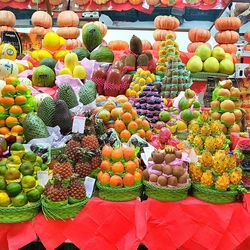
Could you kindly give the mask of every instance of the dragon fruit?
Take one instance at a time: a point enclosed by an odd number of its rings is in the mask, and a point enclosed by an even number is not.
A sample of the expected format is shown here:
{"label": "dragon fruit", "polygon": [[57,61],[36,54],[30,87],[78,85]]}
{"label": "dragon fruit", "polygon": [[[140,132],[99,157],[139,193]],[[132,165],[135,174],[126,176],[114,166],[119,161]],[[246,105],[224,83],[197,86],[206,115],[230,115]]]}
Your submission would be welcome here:
{"label": "dragon fruit", "polygon": [[119,93],[120,94],[125,94],[126,90],[129,88],[130,84],[131,83],[133,78],[132,75],[128,74],[125,74],[121,79],[121,87]]}
{"label": "dragon fruit", "polygon": [[163,128],[160,130],[159,137],[159,141],[163,144],[168,144],[168,140],[169,140],[172,134],[170,130],[167,128]]}
{"label": "dragon fruit", "polygon": [[106,80],[107,74],[107,72],[105,68],[99,67],[98,69],[93,72],[92,80],[96,85],[97,91],[99,95],[105,94],[104,93],[104,84]]}
{"label": "dragon fruit", "polygon": [[119,93],[121,86],[121,72],[117,69],[111,69],[108,73],[107,78],[104,84],[104,94],[107,96],[117,96]]}

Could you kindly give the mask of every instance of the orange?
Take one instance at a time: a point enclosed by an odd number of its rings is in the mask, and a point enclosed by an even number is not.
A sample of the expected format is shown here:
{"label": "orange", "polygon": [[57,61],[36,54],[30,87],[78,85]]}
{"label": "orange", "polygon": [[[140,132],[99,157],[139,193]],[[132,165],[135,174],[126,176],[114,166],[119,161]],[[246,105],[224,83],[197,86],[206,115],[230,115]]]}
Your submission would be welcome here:
{"label": "orange", "polygon": [[123,157],[123,152],[121,148],[117,148],[119,149],[114,149],[112,152],[111,156],[112,160],[116,162],[116,161],[120,161]]}
{"label": "orange", "polygon": [[131,134],[128,130],[125,130],[127,129],[123,130],[120,134],[120,138],[122,142],[128,142],[129,138],[130,140]]}
{"label": "orange", "polygon": [[9,128],[5,127],[1,127],[0,130],[0,134],[6,135],[7,134],[10,132]]}
{"label": "orange", "polygon": [[142,126],[145,131],[151,130],[150,129],[150,125],[148,121],[147,120],[143,120],[142,122]]}
{"label": "orange", "polygon": [[122,163],[121,162],[117,162],[115,163],[111,166],[111,168],[113,173],[122,173],[124,171],[124,167]]}
{"label": "orange", "polygon": [[146,134],[145,135],[145,131],[142,129],[138,130],[137,133],[138,133],[140,137],[144,139]]}
{"label": "orange", "polygon": [[151,130],[147,130],[149,131],[146,131],[146,136],[145,134],[146,140],[150,141],[151,138],[153,134]]}
{"label": "orange", "polygon": [[100,167],[102,171],[106,171],[110,170],[110,162],[106,160],[103,160],[101,163]]}
{"label": "orange", "polygon": [[136,119],[138,116],[137,111],[134,109],[132,109],[131,112],[133,119]]}
{"label": "orange", "polygon": [[129,173],[125,174],[123,178],[123,182],[124,186],[134,186],[135,182],[135,178],[133,174]]}
{"label": "orange", "polygon": [[3,106],[7,108],[8,108],[13,105],[14,105],[14,98],[10,97],[4,97],[3,100]]}
{"label": "orange", "polygon": [[17,96],[15,99],[15,104],[17,105],[21,105],[26,103],[27,102],[27,98],[25,96],[21,95],[22,96]]}
{"label": "orange", "polygon": [[4,127],[5,125],[5,120],[3,119],[4,120],[0,120],[0,127]]}
{"label": "orange", "polygon": [[137,122],[138,128],[139,129],[143,128],[142,127],[142,119],[140,118],[136,118],[138,119],[135,119],[136,124]]}
{"label": "orange", "polygon": [[15,125],[17,126],[12,127],[11,132],[13,133],[22,134],[23,132],[23,127],[19,125]]}
{"label": "orange", "polygon": [[108,185],[110,181],[110,175],[107,173],[103,173],[103,174],[102,176],[101,174],[100,181],[103,185]]}
{"label": "orange", "polygon": [[135,181],[141,181],[142,177],[142,174],[140,172],[136,172],[134,175]]}
{"label": "orange", "polygon": [[129,113],[127,112],[122,115],[122,119],[125,124],[127,124],[132,121],[132,115]]}
{"label": "orange", "polygon": [[123,184],[122,178],[120,176],[116,175],[115,175],[111,177],[110,180],[110,186],[113,187],[122,186]]}
{"label": "orange", "polygon": [[130,112],[132,109],[133,108],[131,103],[130,102],[126,102],[124,103],[123,103],[122,107],[125,112]]}
{"label": "orange", "polygon": [[137,165],[136,164],[136,163],[132,161],[129,161],[125,163],[125,168],[128,173],[134,174],[136,170]]}
{"label": "orange", "polygon": [[127,148],[123,148],[123,155],[124,159],[128,161],[129,160],[133,160],[135,157],[135,152],[133,147],[129,147]]}
{"label": "orange", "polygon": [[15,105],[11,107],[9,111],[10,114],[17,117],[18,116],[21,114],[22,114],[23,111],[21,107],[17,105]]}
{"label": "orange", "polygon": [[138,127],[137,123],[135,121],[131,121],[128,125],[128,128],[129,132],[133,134],[137,131]]}
{"label": "orange", "polygon": [[11,128],[15,126],[16,125],[18,125],[18,119],[16,117],[10,116],[6,119],[6,124],[8,128]]}
{"label": "orange", "polygon": [[123,121],[119,120],[116,120],[114,124],[114,126],[115,130],[119,133],[123,131],[126,127]]}
{"label": "orange", "polygon": [[12,85],[5,85],[2,90],[2,96],[14,96],[16,91],[15,87]]}
{"label": "orange", "polygon": [[112,154],[113,150],[113,148],[111,146],[105,145],[102,150],[102,157],[105,158],[110,158]]}
{"label": "orange", "polygon": [[100,183],[103,173],[101,170],[97,175],[97,178]]}

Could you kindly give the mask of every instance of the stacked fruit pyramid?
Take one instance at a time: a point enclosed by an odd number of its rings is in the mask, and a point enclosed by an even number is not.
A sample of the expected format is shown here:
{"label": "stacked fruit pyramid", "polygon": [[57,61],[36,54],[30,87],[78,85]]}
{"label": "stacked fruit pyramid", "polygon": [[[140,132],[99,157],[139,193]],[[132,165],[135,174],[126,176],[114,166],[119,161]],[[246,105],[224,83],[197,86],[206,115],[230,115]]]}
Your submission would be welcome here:
{"label": "stacked fruit pyramid", "polygon": [[146,71],[140,68],[137,70],[129,87],[126,91],[126,96],[129,97],[139,97],[143,90],[147,85],[148,83],[152,83],[155,82],[156,78],[156,76],[148,70]]}
{"label": "stacked fruit pyramid", "polygon": [[141,183],[142,176],[140,168],[140,162],[136,155],[137,155],[138,151],[135,147],[126,147],[112,148],[111,146],[105,145],[102,150],[102,161],[100,167],[101,170],[98,174],[98,180],[99,196],[104,199],[117,201],[118,200],[129,200],[134,199],[140,195],[140,191]]}
{"label": "stacked fruit pyramid", "polygon": [[35,12],[34,12],[31,18],[32,25],[33,27],[30,31],[30,33],[39,35],[43,37],[46,33],[51,31],[53,23],[52,18],[47,12],[43,11],[37,11]]}
{"label": "stacked fruit pyramid", "polygon": [[192,147],[193,147],[197,155],[201,155],[204,150],[205,150],[213,154],[218,150],[228,150],[228,142],[225,135],[222,130],[223,126],[219,120],[214,120],[212,119],[207,111],[206,111],[201,114],[197,120],[193,120],[190,124],[188,128],[189,130],[189,134],[187,139]]}
{"label": "stacked fruit pyramid", "polygon": [[5,135],[6,138],[10,137],[11,135],[16,137],[17,140],[23,141],[23,129],[22,125],[24,120],[28,113],[32,112],[34,109],[33,98],[30,94],[30,91],[26,85],[20,84],[19,80],[15,78],[7,78],[6,81],[7,85],[3,87],[1,93],[2,97],[0,99],[0,134]]}
{"label": "stacked fruit pyramid", "polygon": [[[47,166],[42,158],[31,151],[26,151],[23,145],[19,143],[15,143],[11,145],[10,150],[11,155],[7,158],[1,161],[0,166],[0,207],[31,207],[33,203],[40,201],[41,195],[43,191],[43,187],[39,185],[37,179],[37,174],[36,176],[38,170],[46,170]],[[1,211],[0,221],[3,222],[5,216],[9,216]],[[16,218],[12,218],[18,220],[19,215],[16,213]]]}
{"label": "stacked fruit pyramid", "polygon": [[219,86],[213,91],[213,100],[210,104],[212,112],[212,117],[216,120],[220,120],[223,125],[223,131],[225,134],[234,132],[239,133],[242,128],[242,124],[241,122],[243,114],[240,108],[241,104],[240,97],[241,97],[241,93],[239,89],[234,87],[231,80],[226,80],[221,82],[220,82]]}

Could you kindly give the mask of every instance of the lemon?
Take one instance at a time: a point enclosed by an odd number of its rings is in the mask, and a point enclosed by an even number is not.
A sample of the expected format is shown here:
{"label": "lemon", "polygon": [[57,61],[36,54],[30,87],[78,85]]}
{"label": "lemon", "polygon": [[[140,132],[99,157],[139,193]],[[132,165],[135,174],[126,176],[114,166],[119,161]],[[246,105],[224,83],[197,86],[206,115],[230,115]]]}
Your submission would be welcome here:
{"label": "lemon", "polygon": [[66,40],[62,37],[59,37],[60,41],[60,47],[64,46],[66,44]]}
{"label": "lemon", "polygon": [[10,203],[10,199],[8,195],[6,194],[8,193],[2,192],[0,194],[0,207],[7,207]]}
{"label": "lemon", "polygon": [[60,49],[62,39],[61,41],[60,37],[54,32],[48,32],[44,37],[43,44],[44,48],[45,48],[51,51],[55,51],[59,49]]}
{"label": "lemon", "polygon": [[25,66],[19,63],[17,63],[18,69],[19,74],[20,73],[24,71],[25,71]]}
{"label": "lemon", "polygon": [[17,52],[15,48],[15,47],[10,44],[6,44],[4,43],[0,45],[0,59],[5,59],[14,60],[12,61],[16,60]]}
{"label": "lemon", "polygon": [[137,91],[141,90],[140,89],[140,88],[139,84],[135,84],[134,86],[134,90]]}
{"label": "lemon", "polygon": [[151,83],[152,81],[153,80],[149,77],[147,77],[146,80],[147,83]]}
{"label": "lemon", "polygon": [[144,85],[145,85],[146,82],[144,78],[142,78],[139,80],[139,84]]}
{"label": "lemon", "polygon": [[82,80],[83,80],[85,79],[87,74],[86,75],[86,71],[85,67],[81,66],[82,65],[77,65],[76,67],[75,65],[73,72],[73,76],[74,78],[78,78]]}
{"label": "lemon", "polygon": [[135,82],[131,82],[130,85],[130,86],[134,86],[136,83]]}
{"label": "lemon", "polygon": [[47,50],[43,50],[43,49],[39,51],[38,52],[38,61],[40,61],[45,58],[52,58],[52,56]]}
{"label": "lemon", "polygon": [[154,73],[150,74],[150,78],[154,81],[156,80],[156,78],[154,74],[152,74]]}
{"label": "lemon", "polygon": [[72,77],[72,73],[70,69],[68,68],[63,68],[59,71],[59,75],[71,75]]}
{"label": "lemon", "polygon": [[57,52],[56,52],[54,56],[54,59],[62,61],[64,60],[64,57],[70,52],[67,50],[61,50]]}
{"label": "lemon", "polygon": [[137,94],[135,90],[131,90],[131,95],[129,96],[136,96]]}
{"label": "lemon", "polygon": [[136,77],[135,80],[135,82],[139,82],[141,78],[140,77]]}

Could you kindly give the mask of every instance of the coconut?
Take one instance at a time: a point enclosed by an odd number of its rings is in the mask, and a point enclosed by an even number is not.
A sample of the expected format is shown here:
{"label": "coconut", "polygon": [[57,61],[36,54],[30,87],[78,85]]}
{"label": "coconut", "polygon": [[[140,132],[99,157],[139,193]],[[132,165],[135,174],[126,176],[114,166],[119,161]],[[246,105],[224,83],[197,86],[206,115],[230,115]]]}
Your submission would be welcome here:
{"label": "coconut", "polygon": [[174,154],[166,154],[165,159],[165,163],[167,164],[172,162],[176,159],[176,155]]}
{"label": "coconut", "polygon": [[167,166],[162,167],[162,172],[167,175],[171,175],[172,173],[172,167],[169,165],[165,165]]}
{"label": "coconut", "polygon": [[235,132],[233,133],[239,133],[240,132],[240,128],[238,124],[235,124],[227,130],[231,133]]}
{"label": "coconut", "polygon": [[230,96],[231,95],[229,90],[227,89],[221,88],[220,90],[219,88],[218,95],[219,96],[223,96],[221,97],[229,98]]}
{"label": "coconut", "polygon": [[228,126],[232,125],[235,121],[235,116],[234,114],[229,112],[225,112],[223,115],[222,113],[221,120],[226,126]]}
{"label": "coconut", "polygon": [[165,152],[163,151],[153,151],[151,156],[153,160],[156,164],[160,164],[163,163],[165,156]]}
{"label": "coconut", "polygon": [[160,186],[167,186],[168,181],[166,177],[162,176],[159,176],[157,182]]}
{"label": "coconut", "polygon": [[150,174],[149,179],[150,182],[157,182],[158,178],[158,176],[154,174]]}
{"label": "coconut", "polygon": [[178,183],[183,184],[187,183],[188,177],[189,177],[187,173],[185,173],[185,174],[179,177],[178,179]]}
{"label": "coconut", "polygon": [[156,164],[152,167],[153,170],[162,171],[162,165]]}
{"label": "coconut", "polygon": [[174,176],[170,177],[168,179],[168,185],[173,186],[177,186],[177,178]]}
{"label": "coconut", "polygon": [[177,166],[173,168],[173,175],[177,177],[177,178],[183,175],[185,172],[184,168],[181,166]]}
{"label": "coconut", "polygon": [[220,120],[221,116],[221,114],[217,112],[213,112],[211,115],[211,117],[215,120]]}
{"label": "coconut", "polygon": [[175,154],[178,159],[181,159],[182,157],[182,152],[180,151],[175,151]]}
{"label": "coconut", "polygon": [[233,87],[230,89],[231,97],[240,98],[241,94],[240,90],[237,88]]}
{"label": "coconut", "polygon": [[211,102],[210,105],[211,109],[219,108],[220,106],[220,102],[217,100],[215,100]]}
{"label": "coconut", "polygon": [[230,111],[234,109],[235,109],[235,105],[233,101],[229,100],[225,100],[220,104],[220,108],[226,111]]}
{"label": "coconut", "polygon": [[223,80],[225,81],[221,81],[220,84],[222,88],[230,90],[233,84],[231,80]]}

